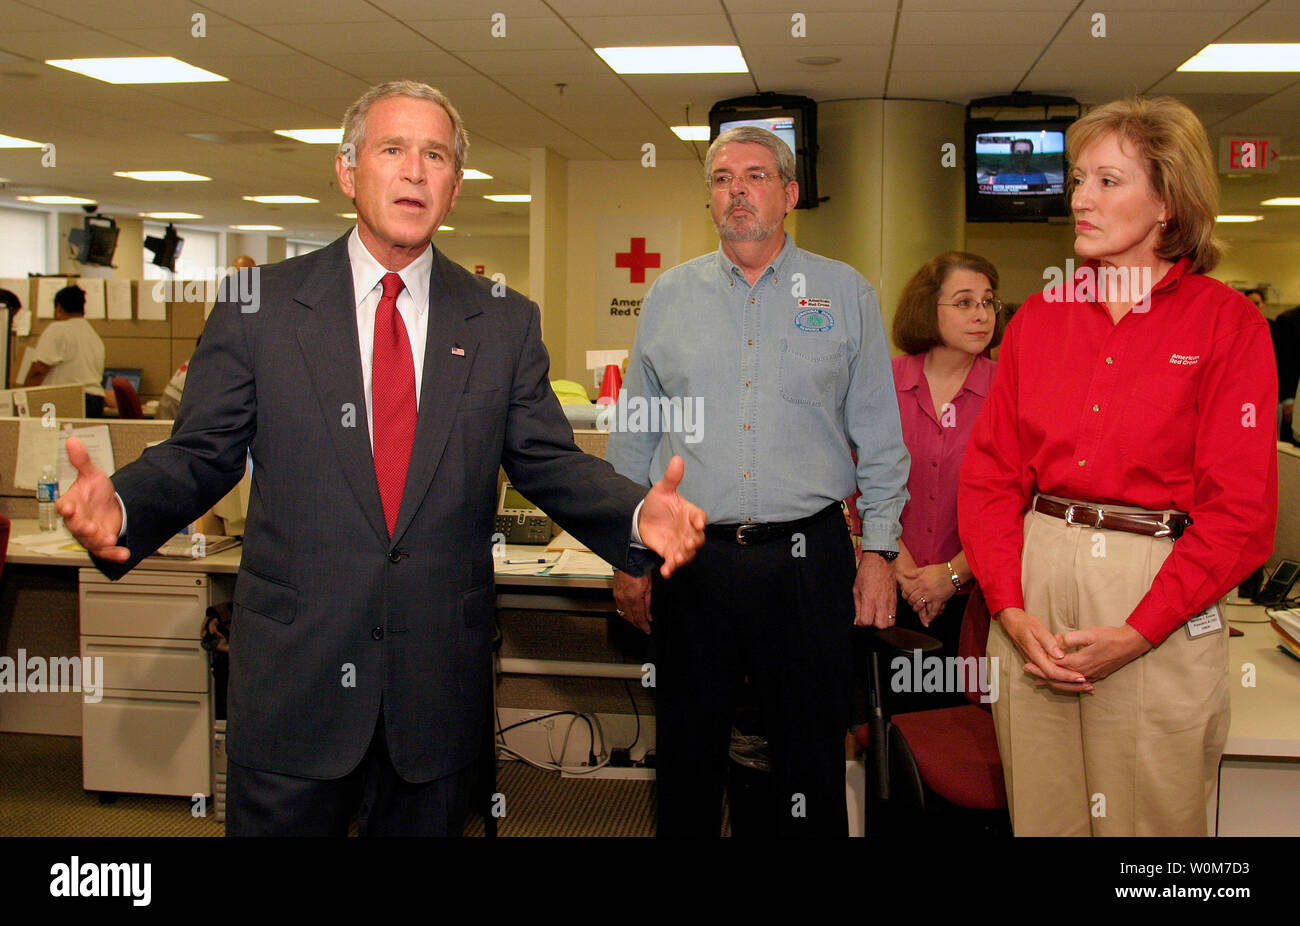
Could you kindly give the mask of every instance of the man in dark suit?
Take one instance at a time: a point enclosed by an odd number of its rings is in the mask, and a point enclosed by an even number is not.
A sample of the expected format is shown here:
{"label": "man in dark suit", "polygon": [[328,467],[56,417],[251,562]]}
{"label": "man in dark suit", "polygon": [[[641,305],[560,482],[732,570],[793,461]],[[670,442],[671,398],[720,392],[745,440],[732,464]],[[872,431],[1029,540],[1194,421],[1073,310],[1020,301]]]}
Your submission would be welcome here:
{"label": "man in dark suit", "polygon": [[636,539],[661,556],[665,575],[690,558],[703,539],[704,513],[675,493],[681,462],[649,493],[576,448],[548,381],[537,306],[512,291],[494,299],[490,287],[431,248],[430,238],[456,202],[466,143],[459,115],[443,95],[422,83],[396,82],[373,88],[350,108],[336,168],[341,189],[357,205],[357,228],[320,251],[247,273],[214,308],[192,363],[173,437],[107,479],[72,440],[68,452],[80,475],[58,509],[107,576],[121,576],[235,486],[251,452],[253,484],[232,628],[228,731],[228,834],[345,834],[358,803],[365,834],[457,834],[463,825],[470,774],[490,705],[490,630],[495,601],[491,540],[499,463],[521,491],[617,568],[643,571],[653,564]]}

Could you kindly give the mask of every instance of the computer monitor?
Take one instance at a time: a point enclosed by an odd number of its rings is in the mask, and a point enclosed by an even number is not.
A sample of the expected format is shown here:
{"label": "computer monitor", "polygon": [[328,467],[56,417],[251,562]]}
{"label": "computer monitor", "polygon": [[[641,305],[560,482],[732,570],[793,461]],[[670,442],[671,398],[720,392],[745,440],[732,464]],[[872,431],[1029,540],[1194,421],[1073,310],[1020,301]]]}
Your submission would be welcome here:
{"label": "computer monitor", "polygon": [[139,393],[142,374],[142,368],[105,368],[102,386],[106,390],[112,390],[112,380],[119,377],[127,380],[135,391]]}

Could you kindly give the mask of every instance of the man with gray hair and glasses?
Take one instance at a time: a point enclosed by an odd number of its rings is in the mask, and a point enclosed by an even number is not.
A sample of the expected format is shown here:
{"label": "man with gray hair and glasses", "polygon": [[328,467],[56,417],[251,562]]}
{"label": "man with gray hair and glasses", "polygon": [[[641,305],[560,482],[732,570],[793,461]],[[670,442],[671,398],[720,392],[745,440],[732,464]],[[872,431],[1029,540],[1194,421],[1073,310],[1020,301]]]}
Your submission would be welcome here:
{"label": "man with gray hair and glasses", "polygon": [[[625,383],[628,403],[696,402],[704,422],[688,435],[663,426],[612,433],[607,456],[617,471],[647,486],[679,455],[687,460],[683,491],[707,510],[711,522],[696,560],[665,581],[615,572],[615,596],[622,616],[650,635],[656,697],[659,835],[718,835],[732,719],[744,679],[756,695],[771,753],[773,794],[766,821],[775,832],[792,835],[846,835],[844,736],[849,722],[852,624],[888,628],[894,621],[895,584],[890,563],[897,554],[908,469],[881,310],[873,287],[849,265],[800,250],[783,227],[798,198],[793,152],[780,138],[761,128],[745,126],[725,131],[712,143],[704,164],[711,214],[721,240],[719,250],[672,268],[656,280],[643,306]],[[859,489],[864,556],[856,563],[840,503]]]}

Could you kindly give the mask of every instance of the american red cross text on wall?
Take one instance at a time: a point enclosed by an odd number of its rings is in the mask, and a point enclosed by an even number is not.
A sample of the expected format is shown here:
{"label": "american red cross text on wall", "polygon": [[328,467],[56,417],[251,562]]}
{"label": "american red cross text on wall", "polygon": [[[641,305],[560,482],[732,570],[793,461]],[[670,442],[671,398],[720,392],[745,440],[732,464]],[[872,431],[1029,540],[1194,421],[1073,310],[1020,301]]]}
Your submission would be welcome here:
{"label": "american red cross text on wall", "polygon": [[657,252],[646,252],[646,239],[642,237],[632,237],[630,241],[630,252],[616,252],[615,266],[619,268],[628,268],[630,272],[630,283],[645,283],[645,269],[650,268],[660,268],[661,254]]}

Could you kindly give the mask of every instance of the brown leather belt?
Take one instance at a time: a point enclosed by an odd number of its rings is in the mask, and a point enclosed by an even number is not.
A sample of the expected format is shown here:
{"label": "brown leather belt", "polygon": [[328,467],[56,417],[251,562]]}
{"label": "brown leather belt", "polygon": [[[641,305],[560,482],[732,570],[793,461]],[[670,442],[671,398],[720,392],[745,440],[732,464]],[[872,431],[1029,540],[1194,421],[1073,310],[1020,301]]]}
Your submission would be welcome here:
{"label": "brown leather belt", "polygon": [[1159,513],[1155,512],[1145,513],[1119,512],[1087,504],[1058,502],[1039,495],[1034,501],[1033,510],[1065,520],[1068,524],[1134,533],[1148,536],[1178,539],[1193,522],[1189,515],[1181,512]]}
{"label": "brown leather belt", "polygon": [[785,539],[801,529],[833,516],[843,517],[841,502],[829,505],[815,515],[786,522],[710,524],[705,527],[705,536],[734,542],[741,545],[750,545],[778,539]]}

